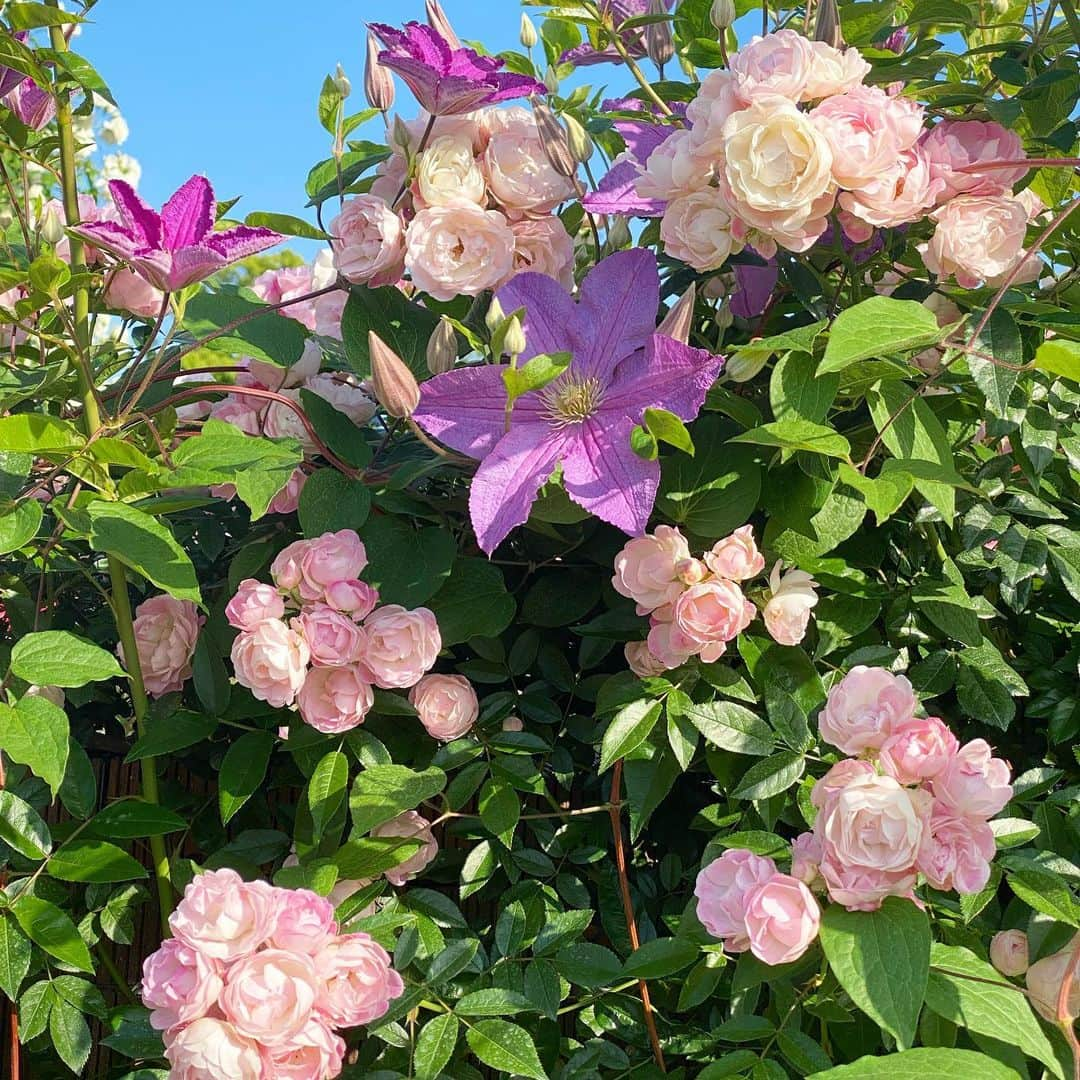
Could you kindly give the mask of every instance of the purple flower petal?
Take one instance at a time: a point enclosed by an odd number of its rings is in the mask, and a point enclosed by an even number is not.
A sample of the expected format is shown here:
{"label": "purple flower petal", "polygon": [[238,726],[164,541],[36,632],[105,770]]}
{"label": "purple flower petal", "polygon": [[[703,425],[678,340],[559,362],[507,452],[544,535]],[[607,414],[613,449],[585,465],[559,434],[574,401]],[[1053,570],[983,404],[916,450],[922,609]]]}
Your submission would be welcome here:
{"label": "purple flower petal", "polygon": [[56,101],[52,95],[40,87],[31,78],[24,78],[8,94],[7,100],[14,113],[23,124],[35,130],[39,130],[47,125],[56,115]]}
{"label": "purple flower petal", "polygon": [[154,287],[163,291],[168,291],[172,289],[173,256],[169,252],[159,249],[143,249],[129,260],[133,269]]}
{"label": "purple flower petal", "polygon": [[239,225],[228,229],[208,234],[202,242],[203,246],[217,253],[229,263],[258,253],[282,242],[283,236],[267,228]]}
{"label": "purple flower petal", "polygon": [[659,485],[660,471],[659,461],[647,461],[637,456],[630,447],[630,436],[634,421],[624,416],[612,424],[595,417],[576,428],[576,437],[568,447],[562,459],[564,486],[571,499],[596,516],[631,535],[641,535],[646,528]]}
{"label": "purple flower petal", "polygon": [[146,249],[137,243],[129,231],[116,222],[106,221],[84,222],[72,227],[70,231],[93,246],[108,252],[120,259],[130,261],[138,252]]}
{"label": "purple flower petal", "polygon": [[537,354],[564,351],[576,352],[581,346],[577,329],[579,321],[578,308],[566,290],[554,279],[541,273],[528,272],[517,275],[499,290],[496,297],[504,312],[509,314],[524,306],[526,313],[523,325],[527,347],[521,358],[523,363]]}
{"label": "purple flower petal", "polygon": [[618,412],[630,417],[634,423],[639,423],[646,407],[662,408],[686,420],[692,420],[698,415],[707,393],[723,367],[724,358],[689,346],[661,334],[653,334],[646,347],[643,360],[626,362],[618,368],[604,396],[601,412]]}
{"label": "purple flower petal", "polygon": [[596,191],[587,193],[581,201],[585,209],[595,214],[615,214],[653,217],[662,215],[668,204],[664,200],[642,197],[637,193],[636,182],[640,174],[639,166],[630,160],[615,164],[601,180]]}
{"label": "purple flower petal", "polygon": [[231,260],[218,252],[205,245],[191,245],[171,253],[172,264],[168,279],[168,291],[175,291],[206,278],[226,266]]}
{"label": "purple flower petal", "polygon": [[737,317],[751,318],[761,314],[765,309],[777,283],[779,274],[775,259],[770,259],[765,266],[742,264],[737,264],[733,267],[738,288],[731,298],[731,313]]}
{"label": "purple flower petal", "polygon": [[114,179],[109,182],[109,190],[124,227],[131,233],[137,246],[148,248],[159,248],[161,244],[161,221],[159,215],[142,200],[131,185],[124,181]]}
{"label": "purple flower petal", "polygon": [[171,251],[201,242],[213,227],[215,206],[213,190],[208,178],[195,174],[173,194],[165,204],[160,214],[164,246]]}
{"label": "purple flower petal", "polygon": [[531,506],[540,488],[551,475],[567,440],[565,431],[553,430],[539,438],[537,428],[530,426],[512,427],[484,460],[473,479],[470,496],[470,515],[480,548],[490,555],[513,528],[527,521]]}

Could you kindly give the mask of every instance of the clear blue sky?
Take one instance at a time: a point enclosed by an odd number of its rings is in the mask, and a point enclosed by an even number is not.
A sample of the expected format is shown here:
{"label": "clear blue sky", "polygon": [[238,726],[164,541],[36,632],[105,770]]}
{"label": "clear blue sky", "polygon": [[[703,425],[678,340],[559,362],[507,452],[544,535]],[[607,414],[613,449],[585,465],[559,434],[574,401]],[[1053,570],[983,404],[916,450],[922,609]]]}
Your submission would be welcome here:
{"label": "clear blue sky", "polygon": [[[92,61],[106,80],[131,128],[124,150],[139,159],[143,170],[140,190],[150,203],[158,205],[187,177],[197,171],[210,176],[219,200],[243,195],[236,214],[259,210],[307,215],[303,186],[309,167],[329,154],[328,138],[315,117],[317,97],[324,76],[340,61],[353,82],[355,109],[363,108],[362,83],[366,22],[423,19],[424,0],[315,0],[311,4],[296,0],[99,0],[74,47]],[[518,47],[520,9],[513,0],[442,0],[460,37],[481,40],[491,52]],[[408,117],[417,109],[406,91],[399,87],[398,108]],[[617,76],[612,69],[591,69],[596,84]]]}

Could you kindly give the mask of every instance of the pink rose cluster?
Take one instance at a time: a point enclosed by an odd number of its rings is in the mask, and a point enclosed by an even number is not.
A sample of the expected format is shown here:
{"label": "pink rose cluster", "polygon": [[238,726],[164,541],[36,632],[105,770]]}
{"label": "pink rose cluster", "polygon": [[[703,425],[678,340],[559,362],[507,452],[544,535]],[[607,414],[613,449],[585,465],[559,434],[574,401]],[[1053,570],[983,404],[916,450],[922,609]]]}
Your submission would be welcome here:
{"label": "pink rose cluster", "polygon": [[[660,236],[667,252],[701,272],[716,270],[747,244],[769,257],[780,247],[799,253],[808,250],[825,232],[834,209],[850,240],[867,241],[875,229],[895,227],[931,216],[938,228],[923,252],[927,267],[944,278],[952,274],[963,287],[1000,278],[1029,257],[1023,247],[1028,208],[1012,195],[1012,185],[1027,171],[1019,138],[995,122],[945,120],[927,129],[923,108],[895,84],[886,90],[863,82],[871,67],[854,47],[842,51],[787,28],[752,40],[731,57],[729,67],[708,74],[686,112],[686,126],[674,130],[648,157],[635,184],[639,197],[664,204]],[[993,162],[1020,162],[1006,167],[971,168]]]}
{"label": "pink rose cluster", "polygon": [[224,610],[230,624],[240,631],[232,646],[231,655],[237,681],[259,699],[279,708],[296,705],[305,723],[326,734],[340,734],[361,724],[374,703],[374,688],[401,689],[415,687],[434,664],[442,645],[436,618],[428,608],[408,610],[399,605],[379,605],[378,590],[359,578],[368,562],[364,545],[353,530],[342,530],[287,545],[270,565],[273,585],[246,578]]}
{"label": "pink rose cluster", "polygon": [[340,934],[332,903],[310,891],[280,889],[261,881],[245,882],[234,870],[222,869],[197,875],[169,920],[173,936],[144,961],[141,994],[153,1027],[163,1032],[173,1080],[203,1080],[210,1077],[238,1080],[326,1080],[341,1073],[346,1047],[337,1030],[374,1022],[386,1013],[391,1002],[402,995],[405,986],[386,951],[366,933]]}
{"label": "pink rose cluster", "polygon": [[1010,767],[980,738],[962,745],[940,718],[916,716],[918,701],[908,680],[883,669],[855,666],[831,691],[818,723],[822,737],[847,755],[815,783],[810,799],[818,812],[812,830],[795,839],[792,874],[812,886],[822,886],[833,900],[852,910],[874,910],[888,895],[911,896],[920,875],[933,889],[977,893],[988,881],[996,842],[988,820],[1002,810],[1012,796]]}
{"label": "pink rose cluster", "polygon": [[438,117],[422,143],[428,117],[397,126],[387,137],[396,151],[381,167],[370,192],[347,199],[329,226],[336,269],[350,282],[372,286],[396,284],[407,271],[415,287],[442,301],[497,288],[521,271],[541,272],[558,280],[568,289],[572,284],[573,242],[554,210],[576,194],[576,184],[551,166],[531,111],[518,105],[504,108],[487,107],[468,114]]}
{"label": "pink rose cluster", "polygon": [[[679,666],[695,656],[710,664],[724,655],[728,644],[749,626],[759,611],[743,593],[742,584],[764,573],[765,561],[757,547],[749,524],[720,540],[699,559],[692,555],[685,536],[675,527],[660,524],[651,534],[630,540],[616,556],[612,584],[618,593],[635,601],[638,614],[650,617],[650,629],[646,642],[630,642],[625,649],[628,664],[638,677],[648,677]],[[794,645],[803,639],[816,598],[815,583],[808,574],[794,569],[783,575],[779,562],[773,569],[762,614],[769,633],[781,644]]]}
{"label": "pink rose cluster", "polygon": [[318,253],[311,263],[268,270],[256,277],[251,286],[253,293],[270,305],[287,304],[278,311],[280,315],[297,321],[318,336],[341,340],[341,318],[348,295],[346,289],[338,289],[310,299],[299,299],[334,284],[338,277],[332,250],[325,248]]}

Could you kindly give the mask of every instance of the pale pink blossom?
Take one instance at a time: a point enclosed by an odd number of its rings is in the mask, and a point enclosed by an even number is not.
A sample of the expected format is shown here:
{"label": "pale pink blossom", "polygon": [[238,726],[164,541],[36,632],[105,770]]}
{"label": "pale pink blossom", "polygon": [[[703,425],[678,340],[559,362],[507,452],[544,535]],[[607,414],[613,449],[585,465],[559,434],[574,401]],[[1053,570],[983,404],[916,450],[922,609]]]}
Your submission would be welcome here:
{"label": "pale pink blossom", "polygon": [[1002,974],[1008,977],[1015,977],[1025,974],[1029,966],[1029,946],[1027,934],[1023,930],[1011,929],[997,932],[991,940],[989,951],[990,959],[994,967]]}
{"label": "pale pink blossom", "polygon": [[673,620],[673,612],[670,605],[653,612],[650,618],[650,629],[647,639],[646,646],[649,652],[665,670],[678,667],[696,654],[700,648],[699,644],[684,634]]}
{"label": "pale pink blossom", "polygon": [[839,197],[841,220],[845,233],[855,242],[864,242],[872,236],[874,228],[889,228],[921,219],[927,210],[936,203],[943,181],[932,175],[923,148],[916,146],[900,153],[892,165],[882,170],[856,192],[842,192]]}
{"label": "pale pink blossom", "polygon": [[363,661],[372,674],[376,686],[386,689],[412,687],[433,666],[442,646],[440,634],[434,614],[428,608],[420,608],[410,611],[399,605],[386,605],[375,610],[366,620],[365,627],[367,638]]}
{"label": "pale pink blossom", "polygon": [[820,880],[820,865],[823,858],[822,845],[812,831],[799,834],[792,843],[792,856],[791,875],[809,886]]}
{"label": "pale pink blossom", "polygon": [[[304,348],[299,359],[287,367],[252,358],[246,358],[247,373],[255,380],[255,385],[274,390],[282,388],[293,388],[302,384],[309,378],[317,374],[322,362],[322,349],[310,339],[305,342]],[[242,383],[247,381],[242,374],[237,376],[237,380]],[[261,405],[256,404],[256,408],[265,408]]]}
{"label": "pale pink blossom", "polygon": [[241,632],[234,641],[230,653],[237,681],[249,689],[256,698],[276,707],[290,706],[303,685],[310,657],[309,648],[302,635],[279,619],[267,619],[255,625],[253,629]]}
{"label": "pale pink blossom", "polygon": [[325,588],[325,602],[334,609],[349,615],[356,621],[361,621],[373,611],[378,601],[378,591],[368,583],[355,579],[334,582]]}
{"label": "pale pink blossom", "polygon": [[328,225],[335,268],[350,282],[373,287],[397,283],[404,268],[404,228],[398,216],[382,198],[370,193],[353,196],[345,200],[340,212]]}
{"label": "pale pink blossom", "polygon": [[692,126],[688,145],[703,163],[713,156],[714,145],[724,123],[732,113],[745,107],[746,103],[738,94],[735,79],[729,71],[720,69],[711,72],[703,79],[696,96],[687,106],[686,115]]}
{"label": "pale pink blossom", "polygon": [[823,777],[816,781],[811,791],[811,804],[818,810],[822,809],[828,800],[855,779],[874,776],[876,772],[872,763],[862,759],[843,759],[830,767]]}
{"label": "pale pink blossom", "polygon": [[[192,661],[200,629],[205,621],[192,601],[180,600],[166,594],[161,594],[148,598],[136,608],[133,624],[139,664],[147,693],[155,698],[171,692],[179,691],[192,673]],[[121,645],[117,650],[123,661],[123,650]]]}
{"label": "pale pink blossom", "polygon": [[925,134],[922,141],[933,175],[944,182],[938,201],[945,202],[959,195],[967,194],[980,196],[1009,194],[1013,185],[1028,172],[1024,164],[1002,168],[989,168],[983,171],[961,171],[965,167],[985,162],[1006,161],[1022,161],[1025,156],[1020,136],[994,121],[961,120],[942,120]]}
{"label": "pale pink blossom", "polygon": [[676,129],[647,158],[642,172],[635,182],[636,191],[643,198],[670,200],[708,187],[714,174],[713,163],[709,155],[693,144],[691,131],[684,129]]}
{"label": "pale pink blossom", "polygon": [[308,478],[307,473],[303,469],[298,467],[293,472],[286,483],[275,495],[268,505],[267,512],[274,514],[288,514],[293,513],[297,510],[301,493]]}
{"label": "pale pink blossom", "polygon": [[168,920],[173,936],[189,947],[198,951],[207,959],[228,962],[250,955],[266,942],[274,931],[282,906],[280,891],[262,882],[246,882],[233,870],[226,868],[199,874],[187,886],[182,900]]}
{"label": "pale pink blossom", "polygon": [[234,1026],[220,1019],[205,1016],[178,1030],[165,1049],[165,1055],[171,1066],[169,1074],[170,1080],[261,1080],[263,1073],[258,1043],[241,1035]]}
{"label": "pale pink blossom", "polygon": [[376,837],[399,837],[421,841],[422,845],[415,854],[384,873],[386,880],[396,886],[404,885],[408,880],[420,874],[435,857],[438,851],[438,844],[432,832],[428,821],[416,811],[408,811],[372,829],[370,835]]}
{"label": "pale pink blossom", "polygon": [[746,895],[744,920],[752,954],[766,964],[775,965],[792,962],[802,956],[817,937],[820,924],[820,908],[807,886],[801,881],[789,875],[776,873],[767,881],[755,887]]}
{"label": "pale pink blossom", "polygon": [[809,574],[794,568],[781,576],[781,563],[777,562],[771,572],[769,581],[770,595],[762,612],[766,628],[775,641],[783,645],[798,645],[804,638],[813,608],[817,603],[816,583]]}
{"label": "pale pink blossom", "polygon": [[624,644],[624,656],[631,671],[640,678],[645,678],[659,676],[667,669],[667,665],[651,653],[647,641],[634,641]]}
{"label": "pale pink blossom", "polygon": [[1072,1023],[1080,1013],[1080,977],[1073,971],[1069,992],[1064,1003],[1064,1013],[1060,1015],[1058,1006],[1063,982],[1075,959],[1074,955],[1080,938],[1078,933],[1063,949],[1031,964],[1027,971],[1025,980],[1031,1004],[1042,1017],[1052,1023]]}
{"label": "pale pink blossom", "polygon": [[940,805],[934,807],[929,829],[919,853],[917,865],[932,887],[941,890],[955,890],[960,893],[977,893],[987,884],[990,874],[990,862],[994,857],[996,846],[992,830],[984,821],[974,818],[954,815]]}
{"label": "pale pink blossom", "polygon": [[709,552],[705,553],[704,560],[709,570],[717,576],[738,582],[746,581],[762,573],[766,562],[758,549],[754,538],[752,525],[744,525],[730,535],[716,542]]}
{"label": "pale pink blossom", "polygon": [[225,1015],[237,1031],[265,1047],[285,1044],[306,1026],[321,995],[322,981],[311,957],[302,953],[273,948],[267,948],[232,965],[228,972],[220,1004]]}
{"label": "pale pink blossom", "polygon": [[430,674],[423,677],[409,692],[408,699],[415,708],[423,726],[431,736],[444,742],[449,742],[466,734],[475,724],[479,714],[479,704],[476,693],[468,679],[459,675]]}
{"label": "pale pink blossom", "polygon": [[934,798],[943,806],[960,815],[989,819],[999,812],[1012,797],[1011,772],[1009,765],[1005,760],[993,757],[991,747],[984,739],[975,739],[963,745],[933,781]]}
{"label": "pale pink blossom", "polygon": [[557,280],[569,292],[573,286],[574,248],[573,242],[561,220],[555,214],[544,217],[520,219],[509,224],[515,240],[512,267],[508,276],[500,285],[519,273],[530,272],[542,273]]}
{"label": "pale pink blossom", "polygon": [[325,372],[309,376],[304,383],[304,388],[318,395],[359,426],[366,424],[374,415],[377,410],[377,405],[374,399],[355,377],[339,372]]}
{"label": "pale pink blossom", "polygon": [[667,254],[702,272],[720,269],[732,253],[741,249],[742,245],[732,235],[733,216],[732,211],[723,194],[716,187],[707,187],[689,194],[679,196],[668,203],[661,220],[660,237]]}
{"label": "pale pink blossom", "polygon": [[338,667],[348,665],[359,659],[363,640],[363,632],[354,619],[339,612],[325,603],[317,602],[304,608],[299,617],[293,620],[293,627],[301,632],[309,648],[311,663],[317,667]]}
{"label": "pale pink blossom", "polygon": [[315,958],[315,966],[325,981],[325,990],[319,1002],[319,1011],[337,1027],[351,1027],[372,1022],[385,1014],[391,1002],[404,992],[404,983],[399,974],[392,968],[389,954],[365,932],[339,936],[326,945]]}
{"label": "pale pink blossom", "polygon": [[928,243],[918,246],[928,270],[942,278],[953,276],[963,288],[974,288],[981,282],[1005,275],[1026,256],[1024,242],[1027,224],[1027,212],[1022,204],[1008,196],[964,196],[952,198],[930,216],[937,226]]}
{"label": "pale pink blossom", "polygon": [[265,1070],[263,1075],[278,1080],[326,1080],[340,1075],[347,1047],[343,1039],[336,1034],[321,1016],[313,1016],[303,1028],[286,1043],[262,1049]]}
{"label": "pale pink blossom", "polygon": [[667,604],[673,604],[685,587],[678,577],[678,565],[692,556],[685,538],[677,528],[659,524],[652,534],[632,539],[626,543],[615,559],[612,584],[616,592],[635,601],[638,614],[645,614]]}
{"label": "pale pink blossom", "polygon": [[297,441],[308,455],[314,454],[317,445],[305,422],[299,388],[283,388],[276,391],[279,399],[272,400],[259,406],[262,423],[262,432],[273,438],[288,438]]}
{"label": "pale pink blossom", "polygon": [[842,680],[830,689],[826,704],[819,717],[819,730],[823,738],[846,754],[857,755],[868,749],[879,749],[893,732],[913,719],[917,701],[910,683],[904,676],[895,675],[884,669],[855,665]]}
{"label": "pale pink blossom", "polygon": [[267,619],[282,619],[285,609],[284,600],[274,586],[249,578],[241,581],[236,592],[225,607],[225,616],[229,624],[238,630],[251,630],[257,624]]}
{"label": "pale pink blossom", "polygon": [[814,52],[808,39],[790,28],[762,36],[755,36],[730,58],[729,69],[734,79],[737,92],[745,102],[753,102],[767,95],[779,95],[795,103],[804,96],[815,62]]}
{"label": "pale pink blossom", "polygon": [[419,211],[409,225],[406,240],[406,264],[415,286],[438,300],[451,300],[460,295],[475,296],[505,280],[513,266],[515,239],[506,217],[501,212],[484,210],[474,206],[424,208]]}
{"label": "pale pink blossom", "polygon": [[318,952],[337,931],[337,924],[334,919],[334,905],[327,899],[307,889],[288,890],[288,902],[283,905],[268,945],[272,948],[288,952],[312,954]]}
{"label": "pale pink blossom", "polygon": [[110,273],[104,296],[104,300],[107,306],[147,319],[156,319],[162,308],[164,293],[155,287],[131,269],[124,267]]}
{"label": "pale pink blossom", "polygon": [[340,581],[358,578],[368,561],[365,547],[354,530],[344,529],[336,532],[329,532],[306,542],[299,556],[299,566],[301,577],[298,588],[301,597],[308,601],[322,599],[328,586]]}
{"label": "pale pink blossom", "polygon": [[959,744],[955,736],[938,717],[912,719],[892,728],[892,732],[882,745],[879,759],[882,770],[903,784],[915,784],[934,777],[941,773],[958,750]]}
{"label": "pale pink blossom", "polygon": [[297,704],[301,717],[308,725],[326,734],[341,734],[361,724],[374,703],[374,695],[370,680],[370,674],[362,663],[353,663],[342,667],[315,667],[310,670],[297,696]]}
{"label": "pale pink blossom", "polygon": [[142,970],[141,995],[143,1003],[151,1010],[150,1023],[155,1030],[164,1030],[188,1023],[205,1015],[215,1006],[223,986],[217,963],[178,939],[172,938],[163,942],[159,948],[145,959]]}
{"label": "pale pink blossom", "polygon": [[548,213],[575,194],[574,183],[553,168],[545,152],[532,112],[518,105],[506,109],[492,110],[487,119],[490,136],[482,157],[490,195],[510,217]]}
{"label": "pale pink blossom", "polygon": [[707,931],[724,942],[725,948],[732,952],[743,952],[751,946],[745,920],[747,894],[778,875],[774,861],[743,849],[729,849],[702,869],[697,876],[694,892],[697,899],[697,916]]}
{"label": "pale pink blossom", "polygon": [[674,620],[680,632],[699,646],[699,654],[706,663],[715,662],[724,653],[727,643],[749,626],[756,614],[756,608],[746,599],[738,585],[724,579],[710,579],[685,590],[674,603]]}
{"label": "pale pink blossom", "polygon": [[806,101],[816,100],[845,92],[860,84],[865,76],[870,72],[871,66],[853,46],[841,51],[822,41],[810,41],[812,57],[805,85],[801,94],[801,100]]}

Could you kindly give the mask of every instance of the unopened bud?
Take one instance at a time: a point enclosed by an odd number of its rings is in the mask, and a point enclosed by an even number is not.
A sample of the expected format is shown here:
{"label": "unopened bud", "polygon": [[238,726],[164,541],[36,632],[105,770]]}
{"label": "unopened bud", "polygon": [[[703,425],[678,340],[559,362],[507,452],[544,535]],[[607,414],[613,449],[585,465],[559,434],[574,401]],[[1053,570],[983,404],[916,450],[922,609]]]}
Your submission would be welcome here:
{"label": "unopened bud", "polygon": [[610,218],[607,233],[608,247],[613,251],[622,249],[631,243],[632,237],[627,220],[624,216],[615,215]]}
{"label": "unopened bud", "polygon": [[333,81],[343,99],[348,98],[352,90],[352,85],[341,64],[339,62],[336,66],[336,70]]}
{"label": "unopened bud", "polygon": [[648,23],[644,29],[644,37],[646,53],[652,62],[661,69],[674,57],[674,45],[670,22],[667,16],[667,10],[662,0],[650,0],[648,15],[664,16],[663,21]]}
{"label": "unopened bud", "polygon": [[814,25],[814,40],[820,41],[838,49],[844,45],[839,14],[836,0],[819,0]]}
{"label": "unopened bud", "polygon": [[522,46],[528,50],[530,50],[536,46],[538,42],[538,34],[532,21],[527,14],[523,12],[521,18],[519,37]]}
{"label": "unopened bud", "polygon": [[496,296],[491,301],[485,317],[485,324],[490,334],[495,334],[502,325],[505,320],[505,314]]}
{"label": "unopened bud", "polygon": [[741,383],[750,381],[763,369],[768,360],[768,354],[763,350],[758,352],[747,352],[737,351],[728,357],[722,373],[734,382]]}
{"label": "unopened bud", "polygon": [[992,0],[992,7],[996,15],[1004,15],[1008,12],[1010,5],[1008,0]]}
{"label": "unopened bud", "polygon": [[683,344],[688,344],[696,299],[696,286],[692,283],[671,308],[657,329],[656,333],[670,337]]}
{"label": "unopened bud", "polygon": [[391,73],[378,62],[380,46],[374,34],[369,30],[367,41],[367,54],[364,75],[364,86],[365,96],[370,107],[386,112],[394,106],[395,90]]}
{"label": "unopened bud", "polygon": [[419,403],[419,388],[415,377],[399,355],[392,349],[373,331],[369,331],[368,340],[371,371],[371,384],[377,400],[392,418],[406,418],[412,415]]}
{"label": "unopened bud", "polygon": [[54,205],[49,205],[39,222],[38,229],[39,236],[46,242],[53,245],[58,244],[65,234],[64,224]]}
{"label": "unopened bud", "polygon": [[447,318],[443,316],[429,338],[426,349],[426,359],[428,368],[432,375],[442,374],[450,370],[454,367],[457,357],[457,339],[455,329]]}
{"label": "unopened bud", "polygon": [[506,321],[502,336],[503,352],[515,357],[523,353],[527,347],[527,343],[521,321],[517,315],[513,315]]}
{"label": "unopened bud", "polygon": [[558,174],[568,178],[574,177],[577,169],[577,163],[570,149],[566,130],[549,107],[542,101],[537,98],[532,99],[535,122],[539,132],[542,145],[549,162]]}
{"label": "unopened bud", "polygon": [[542,80],[547,90],[551,94],[557,94],[560,86],[558,75],[553,67],[549,66],[545,72]]}
{"label": "unopened bud", "polygon": [[447,43],[451,49],[461,49],[461,43],[450,23],[438,0],[426,0],[426,11],[429,24]]}
{"label": "unopened bud", "polygon": [[737,17],[737,13],[734,0],[713,0],[710,12],[710,21],[719,33],[723,33],[734,24]]}
{"label": "unopened bud", "polygon": [[594,148],[591,137],[580,122],[568,113],[564,118],[567,136],[567,145],[575,162],[583,164],[591,159]]}

